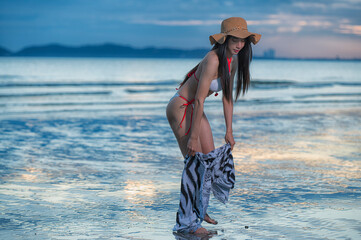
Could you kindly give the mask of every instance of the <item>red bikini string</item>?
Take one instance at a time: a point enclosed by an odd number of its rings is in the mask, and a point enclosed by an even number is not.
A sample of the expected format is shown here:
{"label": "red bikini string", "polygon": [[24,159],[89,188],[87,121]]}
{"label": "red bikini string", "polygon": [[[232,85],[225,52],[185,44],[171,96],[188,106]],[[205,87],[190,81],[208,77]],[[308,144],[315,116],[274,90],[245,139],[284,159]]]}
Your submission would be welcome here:
{"label": "red bikini string", "polygon": [[180,124],[181,129],[182,128],[182,124],[185,118],[187,109],[190,104],[192,109],[191,113],[191,117],[190,126],[188,130],[185,135],[187,135],[189,132],[190,131],[192,122],[193,108],[191,104],[194,102],[194,98],[192,101],[188,101],[188,100],[181,96],[178,97],[180,97],[188,103],[186,103],[182,105],[186,107],[184,113],[182,120]]}
{"label": "red bikini string", "polygon": [[[230,71],[230,66],[232,59],[233,58],[229,58],[227,57],[228,66],[229,68],[229,73]],[[218,94],[216,91],[215,96],[218,96]]]}
{"label": "red bikini string", "polygon": [[[193,74],[195,78],[199,83],[199,81],[196,76],[195,73],[197,71],[192,71],[194,72],[189,72],[187,75],[189,79]],[[177,87],[176,90],[179,90]]]}
{"label": "red bikini string", "polygon": [[192,72],[190,72],[186,75],[189,77],[191,77],[193,73],[194,75],[195,71]]}
{"label": "red bikini string", "polygon": [[196,75],[194,71],[193,74],[197,82],[199,82],[198,77],[197,79]]}
{"label": "red bikini string", "polygon": [[232,59],[233,58],[228,58],[227,56],[228,68],[229,66],[229,72],[232,72],[230,71],[230,67]]}

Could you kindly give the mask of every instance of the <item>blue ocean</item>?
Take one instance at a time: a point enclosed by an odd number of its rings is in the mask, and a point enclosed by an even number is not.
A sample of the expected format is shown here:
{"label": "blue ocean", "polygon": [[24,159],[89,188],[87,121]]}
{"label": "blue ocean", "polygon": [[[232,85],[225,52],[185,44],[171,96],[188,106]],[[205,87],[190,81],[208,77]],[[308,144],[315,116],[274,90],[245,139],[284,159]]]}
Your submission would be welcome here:
{"label": "blue ocean", "polygon": [[[180,180],[183,168],[183,158],[165,115],[165,108],[185,74],[201,59],[131,59],[109,58],[38,58],[2,57],[0,64],[0,239],[176,239],[172,232],[179,203]],[[255,59],[251,66],[252,83],[247,94],[239,98],[234,107],[233,128],[236,144],[233,150],[236,173],[236,183],[226,206],[211,197],[208,214],[218,221],[218,225],[202,224],[205,228],[218,232],[211,239],[361,239],[361,61],[291,60],[265,60]],[[216,148],[224,144],[225,127],[221,97],[212,95],[205,101],[205,111],[211,124]]]}

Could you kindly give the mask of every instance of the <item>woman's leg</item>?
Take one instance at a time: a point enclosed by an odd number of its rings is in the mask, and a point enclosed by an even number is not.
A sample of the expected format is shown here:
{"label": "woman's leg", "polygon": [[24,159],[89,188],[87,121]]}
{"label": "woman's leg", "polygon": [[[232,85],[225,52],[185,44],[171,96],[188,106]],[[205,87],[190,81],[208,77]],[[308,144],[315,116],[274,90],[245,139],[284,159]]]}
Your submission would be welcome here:
{"label": "woman's leg", "polygon": [[[178,142],[181,151],[184,158],[187,153],[187,145],[190,135],[190,134],[186,135],[186,133],[191,124],[191,109],[189,106],[186,113],[185,119],[181,129],[179,125],[182,119],[184,114],[184,109],[180,107],[184,104],[184,100],[180,98],[175,98],[170,101],[167,107],[167,116],[169,123]],[[203,227],[196,230],[194,234],[198,235],[209,234],[209,232]],[[200,137],[198,140],[198,148],[197,152],[202,152]]]}
{"label": "woman's leg", "polygon": [[215,148],[214,144],[213,137],[210,125],[207,118],[205,114],[203,112],[203,116],[202,116],[200,133],[199,137],[201,146],[202,153],[206,154],[214,150]]}
{"label": "woman's leg", "polygon": [[[198,145],[199,149],[196,151],[206,154],[215,149],[211,128],[207,118],[205,114],[203,112],[203,114],[200,125],[200,130],[198,140]],[[180,135],[181,135],[179,138],[177,137],[178,142],[183,155],[184,157],[187,153],[187,145],[189,138],[190,134],[186,135],[185,134],[188,129],[189,125],[186,124],[184,129],[180,131]],[[176,136],[179,134],[177,132]],[[187,120],[187,115],[186,118]]]}
{"label": "woman's leg", "polygon": [[[167,115],[168,121],[178,142],[178,144],[184,158],[187,154],[187,145],[190,135],[190,131],[188,135],[186,135],[186,134],[191,125],[191,117],[192,107],[188,107],[186,113],[185,119],[182,123],[182,127],[180,127],[180,124],[182,120],[184,114],[185,108],[181,106],[186,102],[182,99],[180,98],[176,98],[172,100],[171,100],[167,107]],[[197,152],[202,152],[200,140],[198,140],[198,147]]]}
{"label": "woman's leg", "polygon": [[[200,138],[201,146],[203,153],[207,154],[215,149],[211,128],[207,118],[205,114],[203,112],[203,116],[201,121]],[[204,219],[207,223],[213,224],[217,224],[218,222],[215,220],[209,217],[209,216],[206,212]]]}
{"label": "woman's leg", "polygon": [[[199,149],[196,151],[206,154],[214,150],[215,148],[211,128],[207,118],[205,114],[203,112],[202,120],[201,118],[200,131],[198,141],[198,145]],[[177,125],[173,126],[172,128],[176,137],[177,138],[180,149],[184,157],[187,153],[187,145],[189,138],[190,134],[186,135],[185,134],[188,129],[190,125],[190,122],[189,125],[187,120],[188,114],[188,112],[187,114],[184,122],[187,123],[182,127],[184,128],[181,128]]]}

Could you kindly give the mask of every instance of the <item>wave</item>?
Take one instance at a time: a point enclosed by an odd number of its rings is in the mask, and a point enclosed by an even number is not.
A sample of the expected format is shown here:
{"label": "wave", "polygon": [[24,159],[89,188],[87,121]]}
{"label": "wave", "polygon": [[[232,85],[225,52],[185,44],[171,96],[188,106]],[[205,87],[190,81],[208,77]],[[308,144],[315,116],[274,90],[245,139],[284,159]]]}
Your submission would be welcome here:
{"label": "wave", "polygon": [[[0,104],[0,107],[6,107],[5,112],[0,109],[4,113],[0,115],[0,119],[3,117],[32,115],[33,114],[55,114],[78,113],[83,113],[90,114],[88,113],[113,112],[120,112],[125,115],[125,111],[132,111],[129,113],[133,115],[134,111],[145,113],[149,111],[153,114],[163,114],[167,101],[158,101],[130,102],[86,102],[40,103],[30,103]],[[288,100],[266,99],[253,99],[251,100],[240,100],[238,104],[250,107],[262,106],[270,110],[274,109],[277,112],[281,105],[283,107],[290,107],[292,108],[298,104],[300,104],[306,107],[310,104],[320,104],[323,106],[333,106],[331,107],[339,106],[360,107],[361,100]],[[218,102],[220,108],[221,101]],[[47,108],[49,105],[51,109]],[[216,106],[213,103],[212,106]]]}
{"label": "wave", "polygon": [[101,87],[114,86],[126,86],[124,87],[133,86],[167,86],[174,85],[178,86],[180,82],[181,81],[172,80],[167,81],[147,82],[91,82],[80,82],[82,81],[76,82],[14,82],[4,82],[0,83],[0,88],[24,87],[88,87],[97,86]]}
{"label": "wave", "polygon": [[340,81],[324,82],[299,82],[290,80],[280,81],[254,80],[252,81],[251,82],[251,87],[255,89],[261,89],[263,90],[268,89],[272,89],[293,88],[320,88],[337,86],[361,86],[361,82],[344,82]]}
{"label": "wave", "polygon": [[164,104],[168,102],[162,101],[152,101],[134,102],[126,101],[122,102],[118,101],[113,101],[115,102],[55,102],[35,103],[18,103],[4,104],[0,104],[1,107],[10,106],[22,106],[20,107],[27,106],[31,106],[35,107],[42,106],[87,106],[108,105],[138,105],[159,104]]}
{"label": "wave", "polygon": [[260,105],[264,105],[271,104],[269,105],[277,104],[281,104],[279,105],[286,104],[306,104],[321,103],[325,104],[330,103],[361,103],[361,99],[337,99],[317,100],[291,100],[271,99],[253,99],[251,100],[246,100],[242,101],[245,102],[248,104]]}
{"label": "wave", "polygon": [[170,90],[170,88],[153,88],[151,89],[126,89],[125,91],[132,94],[133,93],[152,93],[169,92]]}
{"label": "wave", "polygon": [[251,88],[260,89],[265,89],[288,88],[297,84],[297,83],[298,82],[289,80],[277,81],[258,80],[252,80],[250,84]]}
{"label": "wave", "polygon": [[[169,102],[164,100],[156,101],[130,101],[112,101],[104,102],[100,101],[88,102],[90,101],[84,102],[46,102],[38,103],[28,102],[14,103],[0,104],[0,107],[18,107],[16,106],[22,107],[26,106],[30,107],[53,106],[97,106],[113,105],[122,106],[140,106],[145,105],[143,106],[154,105],[165,105]],[[263,99],[239,99],[237,102],[254,105],[263,105],[292,104],[296,104],[303,103],[301,104],[324,103],[361,103],[361,99],[337,99],[315,100],[297,100],[299,99],[291,100],[286,100],[271,98],[265,98]],[[215,102],[221,104],[220,100],[219,102],[212,100],[213,104]]]}
{"label": "wave", "polygon": [[315,94],[297,95],[292,97],[297,98],[299,99],[302,98],[307,98],[324,97],[348,97],[361,96],[361,93],[317,93],[319,94]]}
{"label": "wave", "polygon": [[[122,87],[169,87],[171,86],[178,87],[181,81],[179,80],[172,80],[149,82],[115,82],[111,81],[89,82],[76,81],[72,82],[62,82],[57,82],[0,82],[0,88],[6,88],[29,87],[52,87],[56,88],[65,87]],[[286,89],[287,88],[320,88],[338,86],[361,86],[361,82],[356,82],[348,81],[350,82],[341,81],[319,82],[301,82],[290,80],[251,80],[250,86],[252,89],[259,90]],[[129,93],[146,92],[146,90],[127,90]],[[154,89],[150,89],[149,92],[155,91]]]}
{"label": "wave", "polygon": [[19,75],[14,75],[2,74],[4,75],[0,75],[0,79],[4,79],[2,80],[7,79],[8,80],[9,79],[13,79],[11,80],[16,79],[21,79],[24,77]]}
{"label": "wave", "polygon": [[91,91],[87,92],[58,92],[34,93],[28,93],[10,94],[0,94],[0,98],[17,97],[36,97],[49,96],[68,95],[107,95],[112,93],[112,91]]}

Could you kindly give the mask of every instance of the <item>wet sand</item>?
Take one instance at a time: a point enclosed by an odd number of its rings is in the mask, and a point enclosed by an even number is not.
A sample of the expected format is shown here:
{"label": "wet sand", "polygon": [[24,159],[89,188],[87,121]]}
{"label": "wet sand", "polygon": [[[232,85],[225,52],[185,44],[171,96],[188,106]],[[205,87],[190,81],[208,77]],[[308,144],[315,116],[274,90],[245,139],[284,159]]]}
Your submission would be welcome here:
{"label": "wet sand", "polygon": [[[122,116],[115,114],[109,117],[93,118],[82,116],[64,119],[60,116],[42,119],[30,118],[1,120],[2,144],[1,183],[1,235],[6,239],[22,239],[30,236],[40,239],[173,239],[172,229],[178,205],[180,178],[183,164],[179,150],[164,117],[145,115]],[[296,112],[257,112],[236,114],[234,128],[237,144],[233,152],[236,169],[236,186],[231,192],[229,204],[224,205],[211,198],[209,214],[220,222],[217,226],[203,224],[210,229],[219,233],[211,239],[295,239],[299,238],[316,239],[356,239],[360,232],[361,221],[360,188],[361,167],[360,160],[360,109],[317,112],[308,111]],[[223,121],[222,116],[210,115],[214,130]],[[222,143],[223,130],[215,130],[214,136],[218,145]]]}
{"label": "wet sand", "polygon": [[[165,107],[182,77],[199,60],[110,59],[13,58],[0,61],[0,238],[6,239],[176,239],[172,232],[178,207],[181,174],[183,169],[183,159],[165,116]],[[235,104],[233,128],[236,144],[233,153],[236,171],[236,183],[227,206],[210,197],[209,215],[220,223],[215,226],[204,223],[204,227],[219,233],[211,239],[358,239],[361,234],[361,119],[360,62],[321,61],[254,61],[254,78],[250,91]],[[212,96],[206,101],[205,110],[211,125],[216,146],[222,146],[225,130],[221,98]],[[143,71],[138,71],[141,64]]]}

